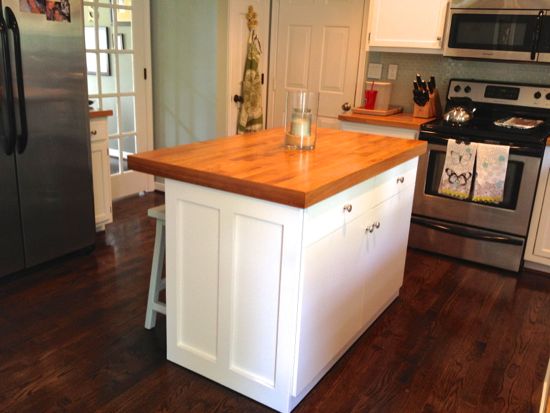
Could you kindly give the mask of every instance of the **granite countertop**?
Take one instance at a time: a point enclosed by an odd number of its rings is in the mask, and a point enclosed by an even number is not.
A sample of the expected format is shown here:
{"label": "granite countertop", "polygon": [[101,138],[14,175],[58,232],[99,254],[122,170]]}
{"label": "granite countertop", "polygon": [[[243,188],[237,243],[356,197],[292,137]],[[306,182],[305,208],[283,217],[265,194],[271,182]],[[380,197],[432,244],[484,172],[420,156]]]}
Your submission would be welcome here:
{"label": "granite countertop", "polygon": [[209,187],[301,208],[308,207],[333,195],[424,153],[427,148],[427,142],[394,138],[333,129],[319,128],[316,148],[311,151],[288,150],[283,146],[285,129],[277,128],[246,135],[239,135],[146,152],[128,157],[129,168],[154,175]]}

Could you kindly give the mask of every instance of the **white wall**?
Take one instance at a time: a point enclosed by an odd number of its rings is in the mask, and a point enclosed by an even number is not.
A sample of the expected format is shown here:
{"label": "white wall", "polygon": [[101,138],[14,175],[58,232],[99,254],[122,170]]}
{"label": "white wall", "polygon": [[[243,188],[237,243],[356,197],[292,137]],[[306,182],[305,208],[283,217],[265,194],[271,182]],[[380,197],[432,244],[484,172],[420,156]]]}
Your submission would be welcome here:
{"label": "white wall", "polygon": [[154,137],[155,148],[178,145],[194,141],[211,139],[222,135],[225,127],[226,106],[225,97],[225,75],[226,60],[225,51],[227,42],[226,25],[226,2],[214,0],[152,0],[151,5],[151,15],[153,78]]}

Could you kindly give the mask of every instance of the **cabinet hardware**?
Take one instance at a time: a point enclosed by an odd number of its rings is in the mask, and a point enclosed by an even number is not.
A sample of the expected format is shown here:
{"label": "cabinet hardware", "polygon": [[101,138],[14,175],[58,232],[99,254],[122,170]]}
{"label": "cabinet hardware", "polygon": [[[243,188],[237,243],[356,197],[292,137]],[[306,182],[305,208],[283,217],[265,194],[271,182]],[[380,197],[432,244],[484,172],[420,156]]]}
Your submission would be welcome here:
{"label": "cabinet hardware", "polygon": [[401,184],[404,183],[405,179],[404,177],[398,177],[397,180],[398,185],[400,182]]}
{"label": "cabinet hardware", "polygon": [[343,208],[344,211],[349,213],[350,212],[352,211],[352,205],[350,204],[346,204]]}
{"label": "cabinet hardware", "polygon": [[437,38],[438,41],[441,41],[442,38],[439,36]]}
{"label": "cabinet hardware", "polygon": [[378,221],[376,222],[369,226],[367,226],[366,230],[365,228],[365,232],[372,233],[373,233],[375,229],[379,229],[381,224]]}
{"label": "cabinet hardware", "polygon": [[92,136],[93,134],[94,136],[97,135],[97,131],[96,130],[93,130],[90,132]]}

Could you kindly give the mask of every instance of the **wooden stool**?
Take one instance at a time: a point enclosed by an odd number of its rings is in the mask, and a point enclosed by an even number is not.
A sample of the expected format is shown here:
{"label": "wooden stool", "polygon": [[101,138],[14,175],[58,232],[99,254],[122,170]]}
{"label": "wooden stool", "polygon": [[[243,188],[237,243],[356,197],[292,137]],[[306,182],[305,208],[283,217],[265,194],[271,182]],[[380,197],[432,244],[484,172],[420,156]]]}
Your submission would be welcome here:
{"label": "wooden stool", "polygon": [[153,257],[151,271],[145,322],[145,329],[152,329],[156,324],[157,313],[166,314],[166,305],[158,300],[160,291],[165,290],[166,286],[165,280],[161,278],[165,259],[165,204],[148,209],[148,217],[156,219],[156,232]]}

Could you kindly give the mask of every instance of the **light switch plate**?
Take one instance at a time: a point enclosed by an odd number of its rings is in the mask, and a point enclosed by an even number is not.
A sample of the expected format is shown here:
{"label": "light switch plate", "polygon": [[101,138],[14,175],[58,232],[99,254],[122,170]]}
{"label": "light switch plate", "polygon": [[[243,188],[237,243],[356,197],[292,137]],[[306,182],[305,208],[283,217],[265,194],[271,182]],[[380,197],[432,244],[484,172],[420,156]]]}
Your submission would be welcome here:
{"label": "light switch plate", "polygon": [[390,80],[395,80],[397,79],[398,65],[394,64],[389,64],[388,67],[388,71],[387,78]]}
{"label": "light switch plate", "polygon": [[369,63],[368,66],[367,77],[371,79],[381,79],[382,73],[382,64],[374,63]]}

